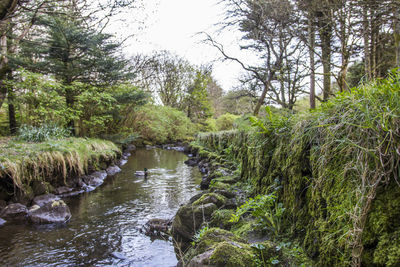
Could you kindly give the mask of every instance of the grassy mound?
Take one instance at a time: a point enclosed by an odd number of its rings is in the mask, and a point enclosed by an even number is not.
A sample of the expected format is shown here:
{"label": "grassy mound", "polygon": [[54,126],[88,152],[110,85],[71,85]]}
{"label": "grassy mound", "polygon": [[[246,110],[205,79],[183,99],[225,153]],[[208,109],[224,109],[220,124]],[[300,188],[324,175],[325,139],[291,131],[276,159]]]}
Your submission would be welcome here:
{"label": "grassy mound", "polygon": [[20,141],[16,141],[9,138],[5,138],[0,141],[0,180],[2,189],[11,188],[27,191],[32,181],[37,180],[43,181],[51,183],[62,180],[66,185],[66,180],[68,176],[77,176],[85,174],[88,170],[89,166],[96,168],[103,162],[110,162],[117,158],[118,154],[121,153],[119,148],[112,142],[96,139],[74,138],[70,138],[59,140],[55,140],[38,143],[28,143]]}

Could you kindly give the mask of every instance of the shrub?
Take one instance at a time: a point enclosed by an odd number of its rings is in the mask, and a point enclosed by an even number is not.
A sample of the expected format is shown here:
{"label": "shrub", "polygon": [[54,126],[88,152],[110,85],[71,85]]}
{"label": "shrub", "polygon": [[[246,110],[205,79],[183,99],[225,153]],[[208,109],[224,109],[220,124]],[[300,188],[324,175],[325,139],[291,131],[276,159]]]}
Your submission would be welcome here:
{"label": "shrub", "polygon": [[24,125],[19,128],[18,135],[18,139],[23,141],[32,142],[41,142],[53,139],[58,140],[56,139],[61,139],[66,137],[69,136],[70,132],[66,129],[50,123],[51,124],[44,124],[40,126],[36,127],[37,126]]}
{"label": "shrub", "polygon": [[184,113],[176,109],[170,107],[150,105],[146,105],[139,109],[134,115],[132,122],[133,131],[137,133],[145,140],[154,143],[160,144],[173,141],[181,141],[190,139],[194,134],[196,132],[197,128]]}
{"label": "shrub", "polygon": [[235,115],[228,113],[226,113],[217,118],[216,123],[216,127],[218,131],[221,131],[230,130],[234,128],[234,124],[235,120],[239,118],[240,116]]}

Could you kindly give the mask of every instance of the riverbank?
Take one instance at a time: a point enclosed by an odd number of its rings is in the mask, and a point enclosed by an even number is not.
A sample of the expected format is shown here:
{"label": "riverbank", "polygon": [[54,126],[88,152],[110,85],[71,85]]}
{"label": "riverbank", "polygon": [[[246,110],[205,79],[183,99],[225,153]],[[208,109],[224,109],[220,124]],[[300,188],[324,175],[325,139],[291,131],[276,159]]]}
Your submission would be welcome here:
{"label": "riverbank", "polygon": [[[385,80],[355,89],[350,93],[345,93],[324,104],[317,111],[291,115],[273,114],[268,110],[265,120],[253,119],[254,129],[249,131],[234,131],[199,135],[192,147],[200,158],[191,160],[197,163],[207,159],[213,167],[203,180],[210,185],[209,193],[214,193],[218,190],[232,192],[236,195],[241,192],[246,194],[246,201],[237,202],[237,209],[226,209],[220,193],[203,197],[188,203],[178,211],[175,222],[175,238],[187,245],[179,248],[186,252],[182,260],[191,267],[203,264],[224,264],[228,266],[257,266],[265,264],[283,264],[327,266],[382,266],[396,266],[400,264],[399,241],[400,224],[398,220],[400,207],[400,188],[398,181],[400,155],[398,151],[399,146],[400,90],[397,76]],[[195,218],[199,223],[180,227],[179,223],[190,217]],[[230,173],[221,171],[230,166]]]}
{"label": "riverbank", "polygon": [[9,138],[4,138],[0,143],[0,199],[2,210],[1,216],[8,220],[23,220],[28,218],[30,213],[28,208],[37,204],[36,198],[43,198],[38,202],[44,204],[60,200],[60,197],[76,194],[86,191],[90,191],[101,184],[108,175],[113,175],[120,170],[115,164],[123,164],[127,154],[121,161],[117,161],[122,155],[121,149],[111,142],[97,139],[71,138],[35,143],[24,142]]}

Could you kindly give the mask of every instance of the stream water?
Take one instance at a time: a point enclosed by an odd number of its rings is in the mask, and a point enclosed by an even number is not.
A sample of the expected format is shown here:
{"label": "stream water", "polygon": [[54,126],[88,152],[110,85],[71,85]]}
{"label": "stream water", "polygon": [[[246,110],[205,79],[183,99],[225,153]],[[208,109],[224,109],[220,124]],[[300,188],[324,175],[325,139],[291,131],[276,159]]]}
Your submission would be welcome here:
{"label": "stream water", "polygon": [[[198,186],[201,180],[201,176],[197,168],[188,167],[183,163],[188,157],[182,153],[170,150],[153,149],[151,150],[138,150],[133,152],[126,165],[122,167],[122,172],[112,177],[108,177],[103,185],[90,193],[85,193],[66,200],[71,210],[72,218],[65,226],[54,226],[8,225],[0,228],[0,266],[175,266],[177,261],[171,241],[161,240],[152,240],[138,230],[151,218],[171,218],[176,212],[180,204],[184,203],[199,190]],[[134,176],[134,172],[145,168],[149,170],[147,179]]]}

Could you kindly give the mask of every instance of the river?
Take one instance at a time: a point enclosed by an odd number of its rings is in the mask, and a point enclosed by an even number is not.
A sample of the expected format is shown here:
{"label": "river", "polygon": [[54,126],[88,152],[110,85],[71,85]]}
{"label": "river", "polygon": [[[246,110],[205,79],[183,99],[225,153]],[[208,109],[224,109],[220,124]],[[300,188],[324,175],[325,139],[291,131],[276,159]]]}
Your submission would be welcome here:
{"label": "river", "polygon": [[[65,200],[71,209],[72,217],[67,224],[60,226],[6,225],[0,229],[0,266],[9,266],[175,266],[177,261],[171,240],[152,240],[140,232],[140,228],[151,218],[172,218],[181,204],[189,200],[199,189],[201,178],[198,168],[188,167],[184,163],[188,156],[176,151],[156,149],[142,150],[133,152],[126,165],[122,167],[122,171],[113,177],[108,177],[103,185],[94,191],[76,196]],[[145,168],[149,170],[148,178],[135,177],[134,172]]]}

